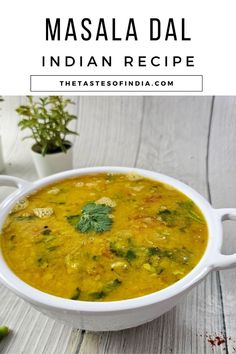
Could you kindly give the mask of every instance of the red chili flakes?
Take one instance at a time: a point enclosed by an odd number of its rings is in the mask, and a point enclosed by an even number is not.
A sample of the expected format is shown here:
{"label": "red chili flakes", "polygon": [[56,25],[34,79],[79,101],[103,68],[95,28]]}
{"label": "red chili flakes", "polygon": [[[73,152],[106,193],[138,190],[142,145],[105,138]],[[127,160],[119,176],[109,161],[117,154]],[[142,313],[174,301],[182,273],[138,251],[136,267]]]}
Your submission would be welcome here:
{"label": "red chili flakes", "polygon": [[219,346],[225,343],[225,337],[221,336],[207,336],[207,341],[213,346],[211,347],[218,346]]}
{"label": "red chili flakes", "polygon": [[[225,345],[226,341],[232,341],[232,344],[236,343],[235,342],[235,340],[230,336],[226,337],[222,332],[220,335],[215,333],[216,334],[208,334],[207,331],[205,335],[199,334],[198,336],[202,337],[204,336],[209,344],[211,345],[212,350],[214,350],[214,347],[220,346],[222,345],[223,347],[224,345],[223,350],[226,350]],[[236,353],[236,348],[234,345],[233,347],[233,353]]]}
{"label": "red chili flakes", "polygon": [[153,196],[149,196],[145,198],[145,202],[150,203],[155,202],[160,199],[162,199],[162,196],[158,195],[151,195]]}

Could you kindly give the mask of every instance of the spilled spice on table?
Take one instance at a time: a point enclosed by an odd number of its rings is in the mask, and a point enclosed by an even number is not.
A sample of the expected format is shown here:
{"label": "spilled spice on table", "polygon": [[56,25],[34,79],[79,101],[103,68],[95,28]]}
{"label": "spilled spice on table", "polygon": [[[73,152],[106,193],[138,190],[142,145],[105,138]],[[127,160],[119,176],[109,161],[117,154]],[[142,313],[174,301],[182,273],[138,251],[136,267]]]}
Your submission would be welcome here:
{"label": "spilled spice on table", "polygon": [[216,347],[220,347],[221,346],[223,350],[226,350],[226,341],[232,341],[232,344],[235,344],[232,348],[233,350],[232,354],[235,353],[236,353],[236,342],[231,336],[227,336],[223,333],[221,331],[220,335],[219,333],[210,334],[207,332],[204,333],[206,334],[199,334],[198,336],[206,338],[207,343],[210,345],[213,351]]}
{"label": "spilled spice on table", "polygon": [[217,346],[219,346],[225,343],[226,339],[225,341],[225,337],[221,336],[208,336],[207,340],[211,345],[212,347]]}

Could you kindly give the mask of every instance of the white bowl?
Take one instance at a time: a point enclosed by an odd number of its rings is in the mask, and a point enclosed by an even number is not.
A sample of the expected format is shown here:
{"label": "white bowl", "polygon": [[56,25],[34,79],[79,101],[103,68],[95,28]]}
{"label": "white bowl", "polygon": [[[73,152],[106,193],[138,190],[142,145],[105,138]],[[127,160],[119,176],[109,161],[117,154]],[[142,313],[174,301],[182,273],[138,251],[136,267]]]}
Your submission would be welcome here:
{"label": "white bowl", "polygon": [[7,176],[0,176],[0,184],[7,186],[17,186],[18,190],[6,198],[1,205],[0,210],[0,229],[12,207],[21,197],[25,196],[46,185],[70,177],[100,172],[121,173],[125,173],[134,172],[144,176],[170,185],[182,192],[191,199],[201,210],[207,222],[209,235],[208,243],[205,252],[200,261],[186,276],[174,284],[162,290],[140,297],[126,300],[107,302],[98,302],[76,301],[57,297],[40,291],[30,286],[17,277],[9,268],[4,259],[2,253],[0,253],[0,281],[11,290],[27,301],[38,310],[53,318],[67,322],[77,328],[95,331],[118,330],[137,326],[152,320],[166,312],[176,305],[180,298],[205,277],[208,272],[214,269],[220,269],[236,266],[236,254],[230,255],[225,255],[221,254],[222,237],[222,221],[227,219],[236,220],[236,209],[213,209],[211,205],[200,195],[188,186],[179,181],[165,175],[145,170],[139,169],[120,167],[95,167],[93,168],[85,168],[63,172],[44,178],[33,183],[15,177]]}

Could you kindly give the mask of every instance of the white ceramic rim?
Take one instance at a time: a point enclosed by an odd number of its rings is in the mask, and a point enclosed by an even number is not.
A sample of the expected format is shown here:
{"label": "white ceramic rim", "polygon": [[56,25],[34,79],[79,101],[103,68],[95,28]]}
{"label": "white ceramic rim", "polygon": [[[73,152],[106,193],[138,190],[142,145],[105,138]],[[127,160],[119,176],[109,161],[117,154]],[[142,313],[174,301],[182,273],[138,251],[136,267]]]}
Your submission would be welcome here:
{"label": "white ceramic rim", "polygon": [[0,228],[1,228],[7,215],[15,203],[21,198],[47,185],[60,180],[81,175],[103,172],[108,173],[128,173],[133,172],[154,180],[159,181],[174,187],[193,200],[202,212],[207,222],[209,237],[207,247],[199,263],[183,278],[169,287],[141,297],[125,300],[102,302],[76,301],[58,297],[45,293],[30,286],[15,275],[6,264],[1,251],[0,252],[0,281],[6,286],[21,297],[36,305],[68,311],[75,311],[85,313],[112,312],[138,308],[147,306],[167,300],[181,293],[195,285],[212,269],[230,267],[236,265],[236,255],[225,256],[220,253],[222,242],[222,225],[221,221],[227,219],[234,219],[236,216],[236,209],[213,209],[206,199],[194,190],[185,184],[171,177],[158,173],[142,169],[123,167],[94,167],[84,168],[62,172],[39,180],[35,182],[27,182],[16,177],[6,176],[0,176],[0,185],[14,185],[19,187],[19,189],[6,198],[2,203],[0,207]]}

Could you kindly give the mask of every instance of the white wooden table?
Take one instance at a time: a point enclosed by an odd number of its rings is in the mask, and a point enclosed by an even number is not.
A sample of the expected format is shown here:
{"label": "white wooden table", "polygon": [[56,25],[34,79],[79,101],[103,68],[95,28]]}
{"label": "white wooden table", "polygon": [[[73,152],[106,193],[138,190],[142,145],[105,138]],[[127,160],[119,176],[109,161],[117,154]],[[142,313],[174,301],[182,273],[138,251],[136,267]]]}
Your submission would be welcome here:
{"label": "white wooden table", "polygon": [[[77,128],[81,135],[75,140],[74,167],[105,165],[135,166],[161,172],[177,178],[190,185],[210,200],[215,207],[236,207],[236,97],[179,97],[88,97],[74,98],[77,103],[73,108],[74,112],[79,115]],[[0,351],[4,353],[19,354],[63,353],[74,354],[143,354],[174,353],[178,354],[205,353],[236,353],[236,270],[226,270],[212,273],[199,286],[194,288],[176,308],[150,323],[136,328],[117,332],[91,333],[72,328],[48,318],[30,307],[29,305],[2,286],[0,293],[0,323],[8,325],[12,330],[11,334],[0,343]],[[8,97],[2,106],[0,126],[2,131],[6,169],[4,173],[35,181],[37,177],[31,159],[28,144],[22,142],[17,125],[17,116],[13,109],[24,100],[18,97]],[[236,251],[236,225],[229,221],[225,227],[225,240],[223,248],[225,253]],[[212,347],[208,340],[210,335],[225,337],[226,342]],[[0,191],[2,199],[11,189],[2,187]]]}

